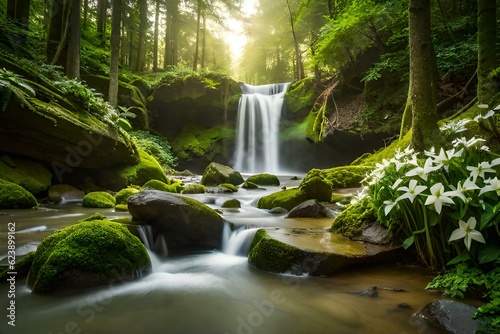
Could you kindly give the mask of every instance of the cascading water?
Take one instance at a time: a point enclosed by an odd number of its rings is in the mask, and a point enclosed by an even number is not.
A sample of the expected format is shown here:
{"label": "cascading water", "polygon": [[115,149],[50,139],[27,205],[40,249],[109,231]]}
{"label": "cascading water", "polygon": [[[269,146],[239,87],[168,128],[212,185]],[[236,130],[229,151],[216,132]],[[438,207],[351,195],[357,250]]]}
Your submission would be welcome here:
{"label": "cascading water", "polygon": [[262,172],[275,173],[279,173],[279,135],[280,121],[284,98],[289,83],[271,84],[267,85],[255,86],[240,83],[243,94],[240,99],[238,111],[237,126],[237,135],[236,148],[234,156],[234,168],[240,172],[249,173],[258,173]]}
{"label": "cascading water", "polygon": [[234,231],[231,230],[228,224],[225,224],[223,231],[222,244],[222,253],[229,255],[236,255],[247,256],[254,236],[258,228],[254,228],[246,229],[244,226]]}

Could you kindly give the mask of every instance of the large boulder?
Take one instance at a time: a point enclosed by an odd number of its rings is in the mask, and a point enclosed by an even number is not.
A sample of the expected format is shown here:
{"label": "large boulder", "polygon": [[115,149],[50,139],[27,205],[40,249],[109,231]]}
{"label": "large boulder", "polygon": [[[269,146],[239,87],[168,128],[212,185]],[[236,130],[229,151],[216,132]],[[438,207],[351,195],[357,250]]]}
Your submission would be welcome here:
{"label": "large boulder", "polygon": [[70,185],[64,184],[58,184],[51,187],[48,192],[48,197],[50,202],[58,203],[70,201],[82,201],[85,195],[83,191],[76,188]]}
{"label": "large boulder", "polygon": [[186,197],[166,192],[155,190],[146,190],[132,196],[128,200],[128,208],[134,220],[141,221],[153,226],[156,230],[164,235],[169,250],[185,247],[193,247],[202,246],[214,248],[220,248],[224,221],[220,215],[212,209],[199,201]]}
{"label": "large boulder", "polygon": [[30,192],[35,195],[43,195],[50,187],[52,178],[52,174],[47,169],[37,162],[19,158],[13,158],[5,155],[0,158],[0,175],[2,179],[9,181],[21,186]]}
{"label": "large boulder", "polygon": [[331,275],[347,267],[362,266],[385,263],[393,263],[403,259],[403,251],[401,247],[377,245],[353,241],[345,237],[322,230],[279,228],[270,230],[262,229],[258,230],[252,243],[248,259],[249,264],[258,269],[265,271],[277,273],[290,273],[296,275],[308,274],[313,275]]}
{"label": "large boulder", "polygon": [[280,182],[277,176],[272,174],[266,173],[263,173],[259,174],[251,175],[251,176],[247,178],[246,182],[248,182],[253,183],[257,185],[270,186],[279,186]]}
{"label": "large boulder", "polygon": [[22,187],[11,182],[0,179],[0,209],[16,209],[29,208],[36,207],[38,204],[36,199],[32,194]]}
{"label": "large boulder", "polygon": [[236,186],[244,182],[243,178],[239,172],[234,170],[230,167],[214,162],[207,166],[203,174],[201,183],[206,186],[216,186],[221,184],[228,183]]}
{"label": "large boulder", "polygon": [[151,263],[146,249],[139,239],[130,233],[124,225],[106,220],[100,215],[94,215],[81,222],[58,231],[44,239],[36,251],[27,282],[35,293],[47,293],[81,289],[136,279],[151,272]]}
{"label": "large boulder", "polygon": [[113,208],[116,204],[116,200],[114,196],[106,192],[100,191],[95,192],[91,192],[85,195],[82,202],[82,207],[95,208]]}

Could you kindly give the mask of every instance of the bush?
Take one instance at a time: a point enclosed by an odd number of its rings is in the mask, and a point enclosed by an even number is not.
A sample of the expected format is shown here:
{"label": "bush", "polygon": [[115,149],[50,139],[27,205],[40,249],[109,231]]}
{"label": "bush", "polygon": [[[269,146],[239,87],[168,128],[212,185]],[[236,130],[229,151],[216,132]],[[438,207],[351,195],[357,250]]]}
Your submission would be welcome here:
{"label": "bush", "polygon": [[173,156],[171,148],[169,142],[163,137],[153,133],[147,131],[141,130],[131,131],[130,134],[131,136],[135,137],[135,142],[137,146],[147,153],[156,158],[159,164],[165,169],[171,168],[177,166],[177,159]]}

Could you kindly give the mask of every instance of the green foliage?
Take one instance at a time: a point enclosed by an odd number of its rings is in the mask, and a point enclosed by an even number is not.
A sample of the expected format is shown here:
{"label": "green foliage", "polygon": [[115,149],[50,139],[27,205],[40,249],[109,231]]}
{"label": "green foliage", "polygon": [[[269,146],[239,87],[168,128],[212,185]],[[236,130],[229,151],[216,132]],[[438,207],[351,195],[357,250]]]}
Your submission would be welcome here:
{"label": "green foliage", "polygon": [[491,327],[496,331],[500,331],[500,269],[497,262],[497,266],[489,269],[482,269],[475,267],[470,267],[464,264],[460,264],[443,274],[436,277],[427,285],[426,289],[444,289],[444,294],[454,298],[463,298],[467,295],[477,295],[477,292],[482,291],[482,295],[477,296],[486,299],[486,304],[478,308],[474,318],[485,318],[491,321]]}
{"label": "green foliage", "polygon": [[131,136],[133,136],[135,142],[137,146],[149,154],[156,158],[156,159],[164,169],[175,167],[177,164],[177,159],[173,156],[171,147],[169,143],[165,138],[161,136],[148,131],[139,130],[130,132]]}
{"label": "green foliage", "polygon": [[26,101],[27,98],[34,97],[36,95],[35,91],[31,86],[27,84],[21,76],[11,71],[4,69],[0,69],[0,112],[5,111],[10,99],[11,93],[22,102]]}
{"label": "green foliage", "polygon": [[364,227],[370,223],[377,221],[377,212],[370,198],[365,197],[358,202],[350,205],[336,217],[331,227],[331,231],[339,233],[350,238],[360,235]]}
{"label": "green foliage", "polygon": [[199,157],[208,157],[216,155],[217,152],[212,151],[216,148],[215,143],[234,134],[234,129],[230,129],[222,126],[217,126],[209,129],[205,129],[197,125],[194,124],[184,127],[176,137],[172,143],[173,152],[175,153],[178,158],[188,160]]}
{"label": "green foliage", "polygon": [[84,196],[82,204],[83,207],[94,208],[113,208],[116,204],[116,200],[114,196],[106,192],[91,192],[87,194]]}

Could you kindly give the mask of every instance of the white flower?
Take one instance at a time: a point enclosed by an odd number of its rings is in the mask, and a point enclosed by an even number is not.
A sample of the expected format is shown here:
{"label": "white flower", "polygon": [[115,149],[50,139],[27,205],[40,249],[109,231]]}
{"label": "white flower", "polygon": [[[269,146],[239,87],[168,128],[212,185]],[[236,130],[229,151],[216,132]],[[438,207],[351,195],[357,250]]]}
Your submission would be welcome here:
{"label": "white flower", "polygon": [[[468,191],[480,189],[473,180],[467,178],[462,184],[459,180],[456,190],[453,186],[449,186],[458,192],[456,197],[457,197],[461,198],[464,203],[465,203],[469,202],[465,196]],[[461,197],[458,193],[462,194]]]}
{"label": "white flower", "polygon": [[395,181],[393,185],[391,187],[392,189],[396,189],[403,180],[404,179],[399,178],[399,179]]}
{"label": "white flower", "polygon": [[474,119],[474,121],[478,122],[479,120],[483,119],[487,119],[493,116],[494,116],[495,112],[494,110],[491,110],[483,116],[482,114],[477,115]]}
{"label": "white flower", "polygon": [[446,132],[450,134],[458,133],[467,131],[468,130],[465,126],[466,124],[470,122],[470,120],[468,119],[463,119],[457,122],[451,122],[446,124],[441,127],[440,126],[440,130]]}
{"label": "white flower", "polygon": [[481,189],[479,193],[479,195],[481,195],[486,192],[495,191],[499,197],[500,195],[500,180],[496,177],[493,179],[489,179],[484,182],[488,184],[489,184]]}
{"label": "white flower", "polygon": [[425,181],[427,181],[427,175],[431,172],[435,171],[442,167],[442,163],[435,166],[433,166],[433,160],[429,157],[425,162],[423,167],[418,166],[415,168],[406,173],[406,176],[418,176],[424,180]]}
{"label": "white flower", "polygon": [[438,163],[444,164],[444,167],[447,172],[449,167],[448,164],[452,158],[462,156],[463,150],[464,152],[463,148],[457,152],[455,152],[455,148],[446,151],[441,148],[440,151],[439,155],[435,157],[434,162],[440,164]]}
{"label": "white flower", "polygon": [[433,185],[430,189],[431,194],[427,198],[425,204],[426,205],[434,204],[435,209],[438,214],[441,214],[443,204],[455,204],[453,200],[449,197],[459,197],[463,195],[457,191],[449,191],[445,192],[443,184],[438,183]]}
{"label": "white flower", "polygon": [[427,187],[422,185],[417,185],[417,180],[412,179],[411,181],[410,179],[409,185],[408,187],[404,186],[397,189],[399,191],[405,191],[405,193],[396,199],[396,202],[403,199],[408,198],[412,204],[416,196],[422,192],[427,189]]}
{"label": "white flower", "polygon": [[386,216],[387,216],[396,204],[396,202],[388,201],[390,200],[386,200],[382,203],[385,204],[384,212]]}
{"label": "white flower", "polygon": [[452,141],[452,143],[454,146],[461,145],[468,148],[474,146],[478,145],[478,144],[487,141],[481,138],[476,138],[474,137],[469,140],[466,139],[468,138],[462,137],[462,138],[458,138]]}
{"label": "white flower", "polygon": [[474,182],[475,181],[476,181],[478,176],[484,179],[485,175],[485,173],[493,173],[497,172],[495,170],[491,168],[492,166],[490,163],[486,162],[481,162],[480,164],[479,162],[477,167],[471,166],[466,166],[467,170],[471,171],[470,175]]}
{"label": "white flower", "polygon": [[500,158],[499,158],[492,160],[490,164],[491,168],[492,167],[499,165],[500,165]]}
{"label": "white flower", "polygon": [[470,250],[472,239],[482,243],[486,243],[484,238],[480,232],[475,229],[477,222],[475,217],[470,217],[466,224],[463,220],[459,220],[459,228],[453,231],[450,237],[449,242],[463,238],[464,238],[464,242],[468,250]]}

